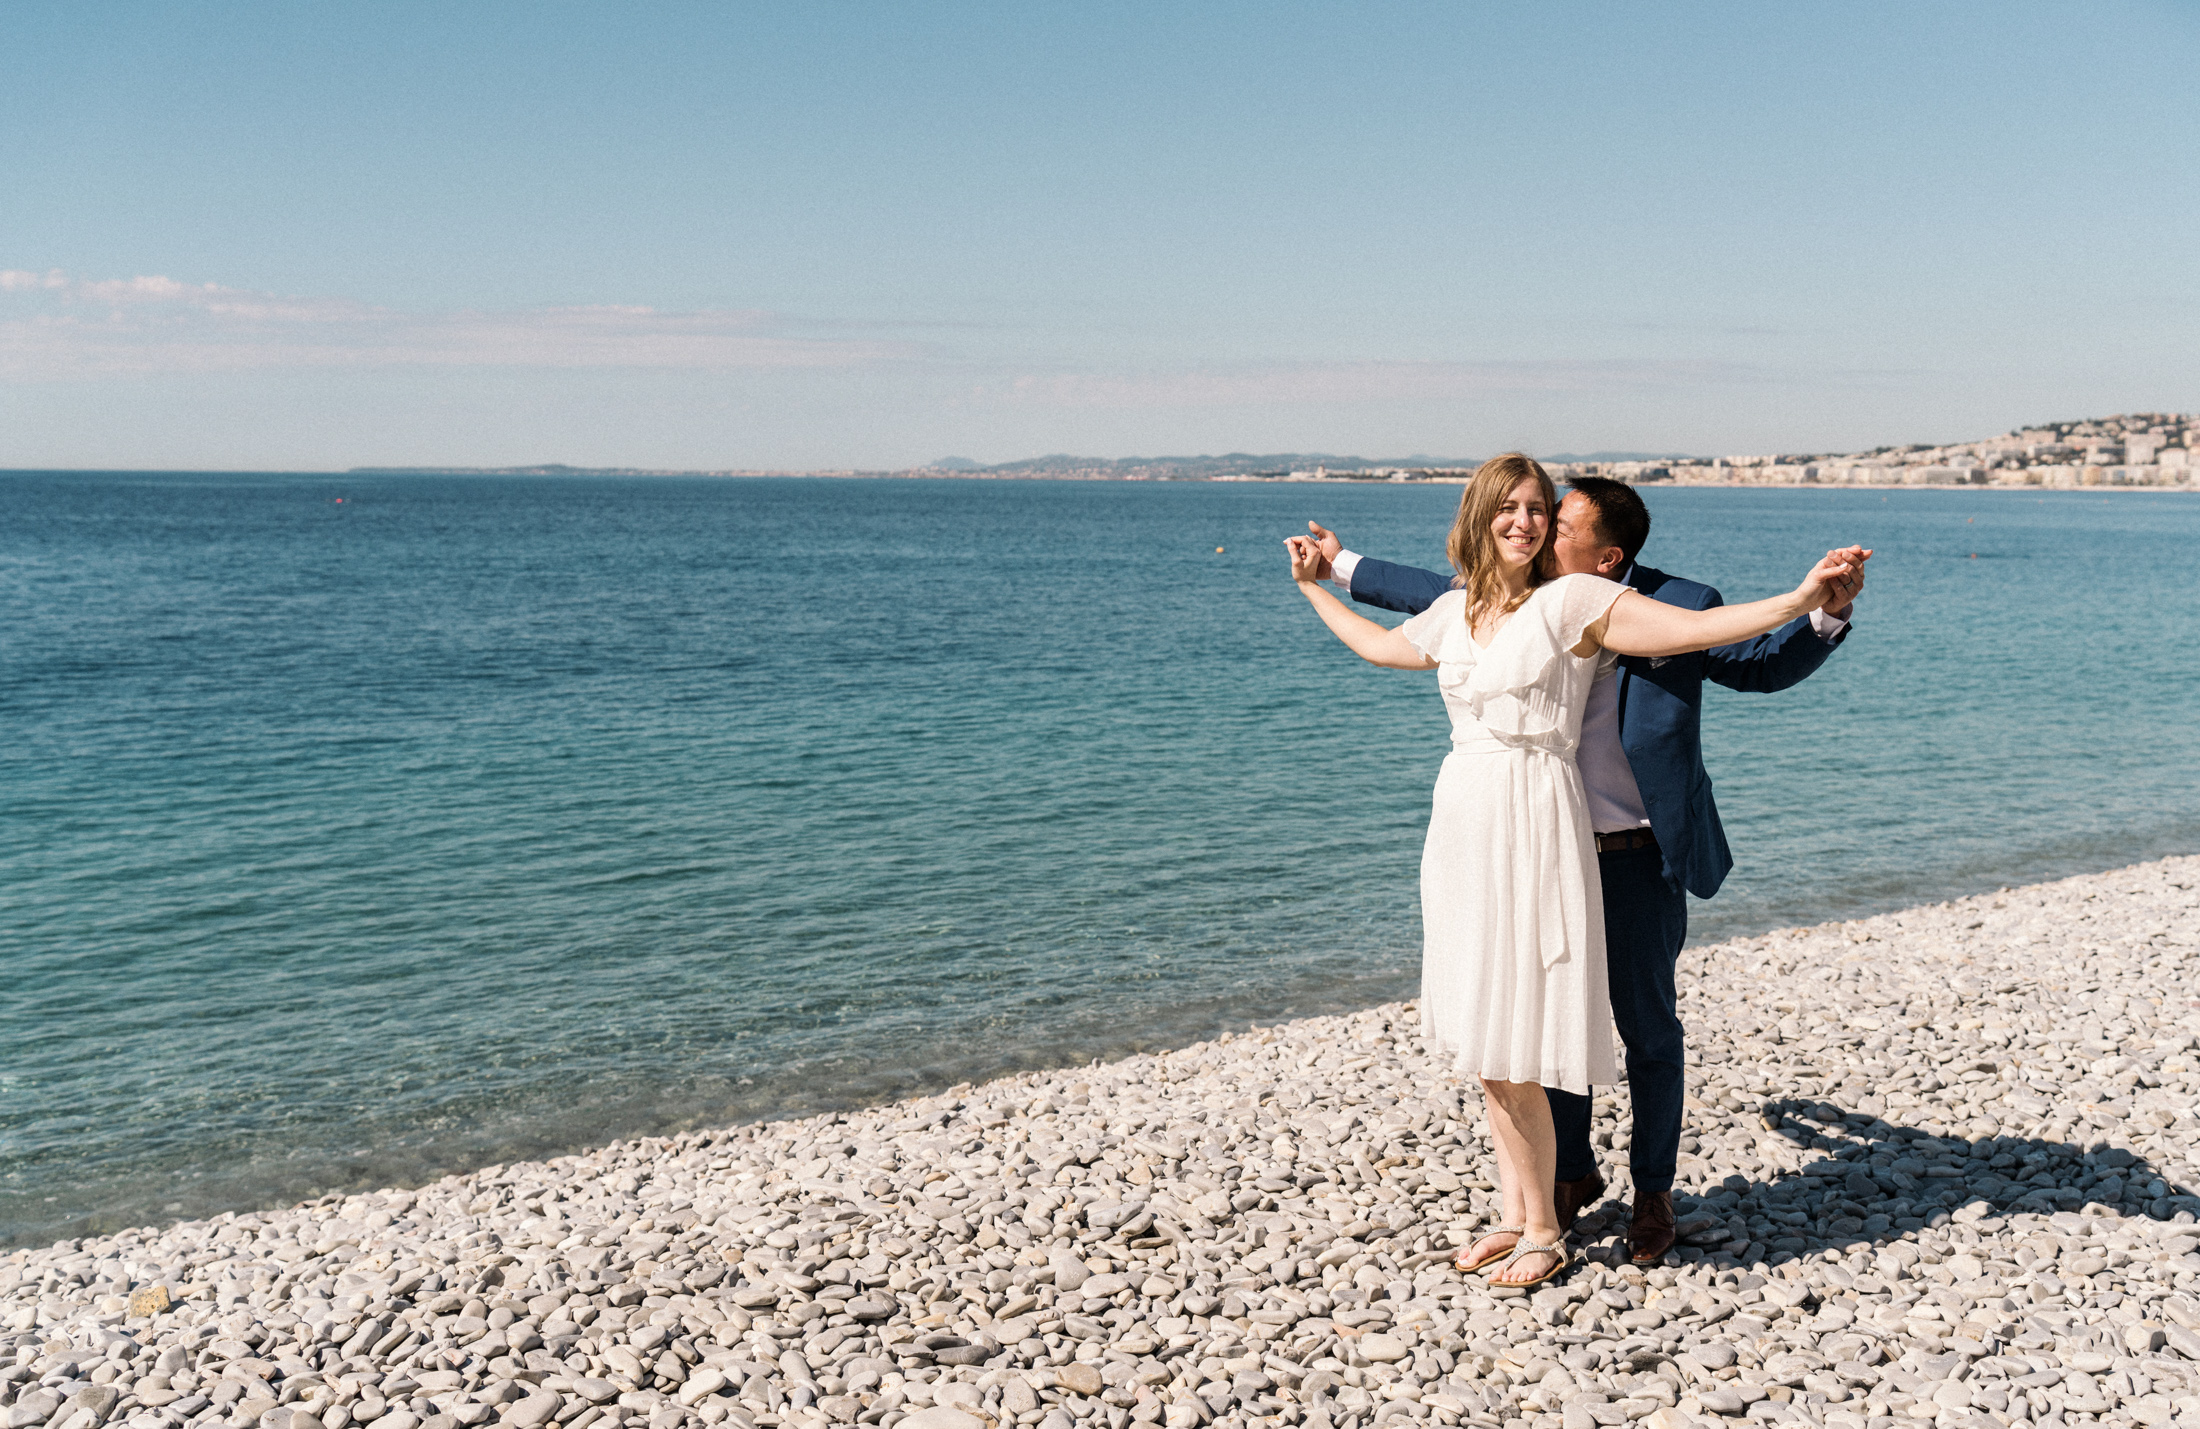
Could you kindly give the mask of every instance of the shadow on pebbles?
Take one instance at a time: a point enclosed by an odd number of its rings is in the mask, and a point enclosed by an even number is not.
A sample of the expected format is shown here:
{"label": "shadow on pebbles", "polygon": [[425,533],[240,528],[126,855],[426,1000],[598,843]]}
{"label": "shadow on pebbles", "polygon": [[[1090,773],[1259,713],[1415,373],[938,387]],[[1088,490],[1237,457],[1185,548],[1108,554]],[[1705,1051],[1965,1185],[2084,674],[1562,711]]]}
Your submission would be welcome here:
{"label": "shadow on pebbles", "polygon": [[1660,1267],[1623,1263],[1626,1096],[1600,1099],[1611,1198],[1578,1228],[1583,1261],[1559,1284],[1509,1295],[1449,1268],[1450,1249],[1496,1204],[1478,1101],[1422,1056],[1410,1004],[1290,1023],[1119,1063],[1015,1078],[867,1111],[648,1140],[396,1190],[18,1251],[0,1260],[0,1369],[9,1429],[142,1425],[400,1429],[882,1425],[921,1429],[1338,1426],[1408,1420],[1546,1429],[1749,1420],[1872,1427],[2200,1423],[2200,1282],[2194,1174],[2200,859],[2187,858],[1692,950],[1683,962],[1692,1087],[1678,1198],[1684,1244]]}

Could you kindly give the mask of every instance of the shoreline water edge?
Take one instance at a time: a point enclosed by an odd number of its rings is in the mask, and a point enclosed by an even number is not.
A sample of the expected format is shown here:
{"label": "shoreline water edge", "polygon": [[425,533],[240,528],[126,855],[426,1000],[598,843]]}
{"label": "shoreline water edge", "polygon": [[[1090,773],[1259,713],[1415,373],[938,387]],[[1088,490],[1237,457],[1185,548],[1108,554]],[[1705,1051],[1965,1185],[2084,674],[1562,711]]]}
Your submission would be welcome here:
{"label": "shoreline water edge", "polygon": [[1410,1003],[1300,1020],[1111,1064],[1030,1074],[862,1111],[645,1140],[388,1191],[16,1250],[0,1258],[0,1396],[10,1429],[144,1425],[283,1429],[673,1426],[1090,1429],[1369,1425],[1393,1421],[1551,1429],[1771,1421],[1834,1429],[2200,1423],[2200,1050],[2200,857],[2181,857],[1877,916],[1700,946],[1683,963],[1692,1089],[1676,1199],[1683,1245],[1647,1271],[1624,1259],[1626,1089],[1599,1098],[1599,1146],[1614,1192],[1575,1229],[1585,1262],[1559,1283],[1525,1294],[1450,1269],[1451,1248],[1497,1207],[1479,1097],[1428,1061]]}

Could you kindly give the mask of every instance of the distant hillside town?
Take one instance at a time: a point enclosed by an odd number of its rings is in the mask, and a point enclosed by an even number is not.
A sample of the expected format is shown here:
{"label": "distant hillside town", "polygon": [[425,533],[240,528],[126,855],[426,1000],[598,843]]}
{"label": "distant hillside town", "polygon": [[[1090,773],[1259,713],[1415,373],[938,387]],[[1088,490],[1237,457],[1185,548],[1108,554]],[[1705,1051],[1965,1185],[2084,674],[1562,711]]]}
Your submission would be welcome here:
{"label": "distant hillside town", "polygon": [[1562,463],[1552,465],[1553,476],[1605,475],[1632,482],[1670,481],[1679,484],[1754,485],[1960,485],[2062,487],[2099,486],[2191,486],[2200,460],[2200,417],[2190,414],[2143,413],[2041,425],[1974,442],[1938,446],[1908,445],[1842,455],[1733,456],[1660,462]]}

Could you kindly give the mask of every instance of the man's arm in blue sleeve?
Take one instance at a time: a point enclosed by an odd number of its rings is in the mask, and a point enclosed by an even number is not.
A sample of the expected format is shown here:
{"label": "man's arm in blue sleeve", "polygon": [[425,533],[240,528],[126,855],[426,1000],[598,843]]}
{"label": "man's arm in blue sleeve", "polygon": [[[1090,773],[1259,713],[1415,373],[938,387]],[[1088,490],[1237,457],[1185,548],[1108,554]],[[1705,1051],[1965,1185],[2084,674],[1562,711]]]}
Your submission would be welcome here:
{"label": "man's arm in blue sleeve", "polygon": [[[1774,692],[1795,686],[1817,670],[1849,632],[1846,626],[1831,642],[1817,634],[1807,615],[1753,640],[1708,649],[1705,672],[1708,679],[1741,692]],[[1721,603],[1715,596],[1712,605]]]}
{"label": "man's arm in blue sleeve", "polygon": [[1362,556],[1353,570],[1350,593],[1355,601],[1409,614],[1419,614],[1452,587],[1450,579],[1435,572]]}

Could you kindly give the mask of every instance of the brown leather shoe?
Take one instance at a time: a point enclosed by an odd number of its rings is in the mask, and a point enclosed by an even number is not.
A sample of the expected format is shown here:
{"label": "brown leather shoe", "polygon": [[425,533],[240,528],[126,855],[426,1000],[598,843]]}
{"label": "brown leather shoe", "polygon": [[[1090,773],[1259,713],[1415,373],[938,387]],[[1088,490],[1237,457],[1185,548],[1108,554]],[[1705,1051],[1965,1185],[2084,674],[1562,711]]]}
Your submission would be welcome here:
{"label": "brown leather shoe", "polygon": [[1637,1192],[1628,1240],[1633,1261],[1640,1266],[1660,1263],[1676,1242],[1675,1213],[1671,1196],[1669,1192]]}
{"label": "brown leather shoe", "polygon": [[1604,1194],[1606,1184],[1600,1174],[1593,1170],[1588,1176],[1572,1181],[1559,1181],[1554,1183],[1554,1201],[1557,1221],[1562,1234],[1570,1232],[1581,1212],[1596,1202]]}

